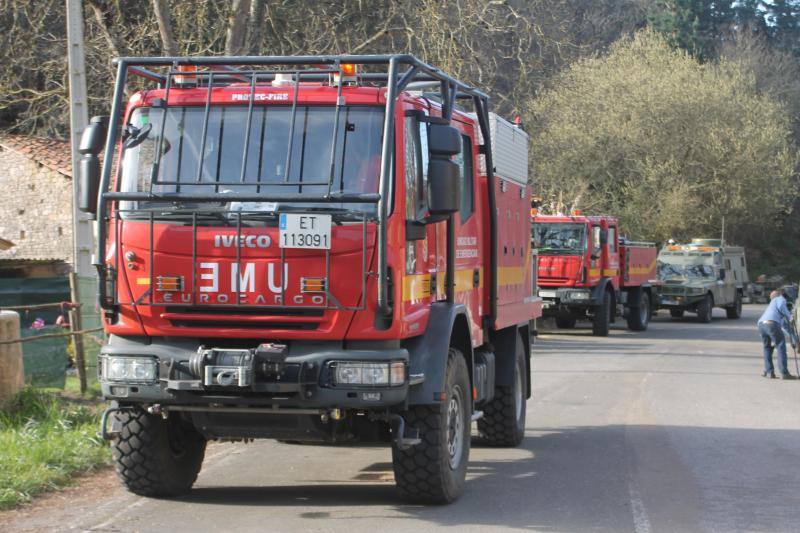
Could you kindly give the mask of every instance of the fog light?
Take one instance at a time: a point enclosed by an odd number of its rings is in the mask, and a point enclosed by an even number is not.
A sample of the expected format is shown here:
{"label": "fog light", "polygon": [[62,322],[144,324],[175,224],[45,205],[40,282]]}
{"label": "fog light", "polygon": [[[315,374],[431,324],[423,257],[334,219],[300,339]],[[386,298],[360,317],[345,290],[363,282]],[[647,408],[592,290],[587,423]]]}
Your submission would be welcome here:
{"label": "fog light", "polygon": [[156,380],[157,372],[156,359],[150,357],[106,356],[101,359],[101,379],[105,381],[120,382],[152,383]]}

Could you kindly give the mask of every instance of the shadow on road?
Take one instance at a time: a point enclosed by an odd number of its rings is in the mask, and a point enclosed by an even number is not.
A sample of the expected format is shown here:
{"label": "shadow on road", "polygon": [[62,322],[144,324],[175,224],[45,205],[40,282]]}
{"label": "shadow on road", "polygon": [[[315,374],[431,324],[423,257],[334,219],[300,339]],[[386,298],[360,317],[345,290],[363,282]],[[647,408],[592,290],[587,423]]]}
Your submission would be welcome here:
{"label": "shadow on road", "polygon": [[[349,480],[287,486],[196,487],[182,502],[229,507],[297,507],[305,509],[297,516],[306,519],[376,518],[376,512],[394,520],[405,518],[440,526],[480,525],[556,531],[632,531],[634,510],[657,529],[681,530],[694,529],[783,531],[787,525],[800,522],[800,508],[790,504],[800,483],[800,469],[783,467],[800,463],[800,430],[770,430],[638,425],[615,425],[531,430],[518,449],[487,449],[475,444],[465,493],[459,501],[449,506],[423,506],[400,504],[391,483],[355,483]],[[369,465],[362,472],[386,473],[392,471],[389,462]],[[765,463],[758,456],[780,454],[784,459]]]}

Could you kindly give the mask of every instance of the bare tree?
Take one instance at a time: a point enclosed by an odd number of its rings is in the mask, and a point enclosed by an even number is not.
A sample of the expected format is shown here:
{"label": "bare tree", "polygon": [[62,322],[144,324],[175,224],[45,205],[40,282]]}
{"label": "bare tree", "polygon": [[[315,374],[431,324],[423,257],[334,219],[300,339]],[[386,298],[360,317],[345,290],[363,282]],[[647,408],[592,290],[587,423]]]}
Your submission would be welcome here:
{"label": "bare tree", "polygon": [[231,0],[226,36],[225,47],[225,54],[229,56],[235,56],[244,55],[246,50],[246,35],[248,24],[247,25],[250,8],[250,0]]}
{"label": "bare tree", "polygon": [[175,56],[179,55],[179,46],[173,35],[171,24],[171,18],[169,9],[166,0],[152,0],[152,5],[157,22],[162,44],[162,48],[164,55],[171,56]]}

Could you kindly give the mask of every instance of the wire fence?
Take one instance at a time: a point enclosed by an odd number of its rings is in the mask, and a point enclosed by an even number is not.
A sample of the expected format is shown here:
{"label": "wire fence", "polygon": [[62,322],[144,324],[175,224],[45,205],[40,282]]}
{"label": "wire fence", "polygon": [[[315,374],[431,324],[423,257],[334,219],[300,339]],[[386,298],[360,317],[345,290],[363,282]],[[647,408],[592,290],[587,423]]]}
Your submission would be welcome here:
{"label": "wire fence", "polygon": [[99,350],[104,341],[101,316],[97,307],[96,278],[80,278],[72,274],[70,278],[69,300],[37,303],[26,305],[0,305],[0,309],[20,313],[20,328],[19,337],[15,339],[0,339],[0,346],[20,344],[22,348],[24,377],[27,384],[34,386],[64,388],[68,372],[77,372],[82,393],[95,380]]}

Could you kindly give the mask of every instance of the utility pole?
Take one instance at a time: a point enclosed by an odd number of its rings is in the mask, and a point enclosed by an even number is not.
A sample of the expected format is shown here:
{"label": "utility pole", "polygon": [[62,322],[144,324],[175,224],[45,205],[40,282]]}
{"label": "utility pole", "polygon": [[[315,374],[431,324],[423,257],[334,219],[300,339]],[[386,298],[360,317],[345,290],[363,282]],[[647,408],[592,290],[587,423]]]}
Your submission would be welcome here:
{"label": "utility pole", "polygon": [[82,2],[78,0],[66,0],[67,41],[70,107],[70,124],[71,140],[73,196],[72,208],[73,212],[73,269],[80,278],[95,275],[91,259],[93,248],[93,227],[91,219],[78,210],[80,195],[78,173],[78,148],[82,134],[88,123],[88,106],[85,61]]}

